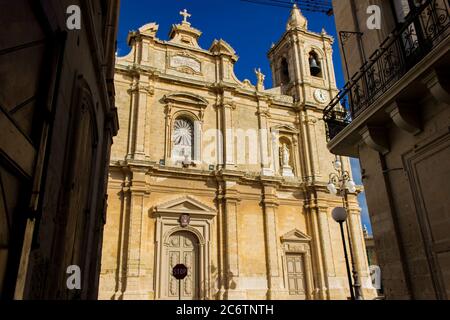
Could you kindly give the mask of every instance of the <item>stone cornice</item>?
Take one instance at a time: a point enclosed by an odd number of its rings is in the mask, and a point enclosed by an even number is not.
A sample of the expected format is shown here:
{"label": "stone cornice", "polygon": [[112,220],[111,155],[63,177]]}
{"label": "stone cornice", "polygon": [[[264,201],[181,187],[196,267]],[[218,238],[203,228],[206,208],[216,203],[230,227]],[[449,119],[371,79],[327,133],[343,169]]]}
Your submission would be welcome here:
{"label": "stone cornice", "polygon": [[[132,64],[128,65],[122,64],[116,64],[115,69],[117,74],[125,74],[133,77],[142,74],[151,76],[153,81],[157,81],[159,79],[163,81],[181,84],[181,85],[196,88],[206,89],[220,94],[226,91],[230,92],[235,95],[241,95],[255,101],[264,100],[268,102],[271,107],[281,107],[294,108],[294,103],[283,101],[281,97],[270,93],[262,92],[257,92],[254,90],[249,90],[248,88],[240,86],[236,83],[219,81],[221,82],[209,82],[192,79],[188,79],[184,77],[173,75],[164,74],[160,71],[154,68],[142,65]],[[317,108],[317,112],[321,112],[321,109]]]}
{"label": "stone cornice", "polygon": [[[121,171],[125,173],[138,172],[143,172],[158,176],[189,177],[193,178],[195,177],[200,179],[213,178],[219,181],[234,181],[243,184],[257,184],[267,186],[274,186],[278,188],[307,191],[320,193],[328,195],[327,184],[327,180],[311,182],[303,181],[301,177],[287,179],[280,176],[265,176],[260,174],[260,172],[254,172],[250,173],[243,170],[237,170],[223,169],[211,171],[192,168],[187,168],[163,166],[154,161],[130,160],[110,160],[110,170]],[[363,191],[362,186],[358,186],[357,194],[349,194],[349,197],[355,196],[359,193]]]}
{"label": "stone cornice", "polygon": [[[110,161],[110,171],[121,171],[125,173],[137,172],[144,172],[159,177],[188,178],[198,180],[211,179],[215,179],[220,182],[231,181],[243,185],[253,185],[274,186],[278,189],[287,191],[288,190],[304,190],[305,186],[303,182],[299,179],[290,179],[288,180],[282,177],[266,176],[262,176],[258,173],[249,174],[244,171],[221,169],[223,170],[213,171],[162,166],[155,162],[145,161],[139,161],[134,160],[130,161]],[[326,189],[326,185],[322,188]]]}
{"label": "stone cornice", "polygon": [[285,43],[289,41],[291,41],[291,37],[293,36],[297,38],[297,41],[301,41],[300,37],[302,38],[306,36],[312,38],[316,40],[327,40],[325,41],[333,45],[334,39],[331,35],[324,35],[320,33],[312,32],[314,31],[304,30],[299,28],[295,28],[285,32],[277,43],[275,43],[273,47],[269,49],[268,53],[267,54],[269,57],[276,52],[279,48],[281,46]]}

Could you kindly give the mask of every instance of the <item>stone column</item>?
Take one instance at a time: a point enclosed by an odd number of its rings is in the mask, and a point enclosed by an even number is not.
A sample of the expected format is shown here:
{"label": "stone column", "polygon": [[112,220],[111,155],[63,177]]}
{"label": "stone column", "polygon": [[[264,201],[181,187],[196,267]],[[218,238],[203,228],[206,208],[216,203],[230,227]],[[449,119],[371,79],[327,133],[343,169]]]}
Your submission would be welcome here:
{"label": "stone column", "polygon": [[126,284],[122,299],[126,300],[131,299],[138,299],[147,298],[141,288],[140,277],[142,276],[141,267],[142,263],[141,259],[143,218],[145,214],[145,201],[149,194],[149,192],[146,187],[145,178],[146,173],[145,170],[136,169],[132,169],[132,173],[133,175],[130,188],[130,204],[129,211],[127,212],[129,219],[127,233],[127,253],[125,265],[126,275]]}
{"label": "stone column", "polygon": [[240,290],[239,275],[239,262],[238,239],[238,228],[237,221],[238,207],[240,200],[238,191],[234,187],[237,183],[230,181],[225,181],[225,194],[224,199],[225,207],[224,218],[225,240],[225,272],[226,278],[224,298],[228,300],[241,300],[246,299],[246,293]]}
{"label": "stone column", "polygon": [[138,87],[138,98],[135,104],[136,125],[136,129],[135,136],[136,137],[134,154],[133,158],[137,160],[145,160],[145,139],[146,133],[145,128],[147,112],[147,90],[141,83]]}
{"label": "stone column", "polygon": [[[364,240],[363,232],[360,215],[361,211],[356,203],[349,203],[349,216],[348,221],[350,232],[351,242],[352,240],[353,257],[355,262],[355,266],[358,273],[359,279],[361,286],[361,291],[365,299],[369,299],[375,296],[373,290],[368,290],[371,286],[370,282],[371,282],[366,250]],[[366,296],[368,294],[371,296]]]}
{"label": "stone column", "polygon": [[135,124],[133,120],[135,117],[136,107],[135,107],[138,102],[139,96],[138,94],[139,78],[137,74],[135,74],[132,80],[128,93],[130,96],[130,115],[129,128],[128,133],[127,154],[126,159],[133,159],[134,149],[135,145],[134,144],[134,136]]}
{"label": "stone column", "polygon": [[164,160],[167,166],[169,159],[171,159],[172,155],[171,154],[171,146],[172,142],[170,128],[171,128],[172,114],[172,109],[173,105],[169,102],[165,107],[165,135],[164,156]]}
{"label": "stone column", "polygon": [[223,123],[223,142],[225,159],[225,168],[230,169],[235,169],[236,163],[235,165],[234,146],[234,137],[233,116],[233,112],[236,107],[234,103],[230,100],[223,99],[225,100],[222,106],[223,115],[222,119]]}
{"label": "stone column", "polygon": [[217,196],[216,201],[218,210],[217,215],[217,225],[218,241],[217,245],[218,257],[218,268],[217,287],[218,291],[216,295],[216,300],[224,300],[225,289],[227,276],[226,277],[227,272],[225,252],[225,237],[224,232],[226,219],[225,218],[224,210],[223,210],[225,202],[224,201],[224,194],[223,187],[222,183],[218,181],[217,186]]}
{"label": "stone column", "polygon": [[318,217],[318,224],[319,228],[322,258],[324,277],[324,284],[322,290],[326,294],[326,298],[330,299],[329,277],[335,275],[334,265],[332,259],[332,247],[330,235],[330,228],[328,219],[328,215],[329,205],[325,203],[320,203],[316,208],[316,213]]}
{"label": "stone column", "polygon": [[306,99],[304,84],[306,77],[306,70],[304,62],[304,55],[305,57],[304,48],[304,41],[298,36],[293,36],[291,39],[291,43],[294,49],[295,61],[295,76],[296,92],[299,103],[304,103]]}
{"label": "stone column", "polygon": [[195,163],[200,164],[202,160],[201,150],[202,140],[202,122],[200,121],[195,121],[194,124],[194,159],[192,159]]}
{"label": "stone column", "polygon": [[117,283],[117,290],[113,296],[112,300],[118,300],[122,298],[122,295],[126,288],[126,280],[127,276],[124,274],[124,270],[126,270],[126,263],[127,253],[124,249],[125,247],[125,243],[129,242],[125,238],[128,232],[127,227],[127,218],[129,214],[130,200],[130,194],[131,176],[126,167],[123,172],[124,176],[124,179],[122,183],[122,188],[120,194],[121,205],[120,214],[120,225],[121,227],[119,231],[120,235],[119,238],[118,251],[119,257],[116,271]]}
{"label": "stone column", "polygon": [[328,78],[329,78],[328,85],[330,90],[330,94],[332,94],[331,90],[336,87],[336,81],[332,57],[333,55],[333,51],[332,47],[328,44],[324,44],[324,51],[326,55],[326,57],[324,57],[324,62],[325,60],[327,64]]}
{"label": "stone column", "polygon": [[146,160],[145,146],[147,111],[147,103],[148,87],[144,86],[137,74],[133,80],[129,93],[131,97],[131,101],[130,124],[128,140],[128,152],[127,159]]}
{"label": "stone column", "polygon": [[145,90],[147,93],[147,106],[146,110],[145,133],[144,137],[145,145],[145,149],[144,151],[146,159],[150,160],[151,147],[152,143],[150,138],[150,134],[151,130],[155,130],[152,127],[151,116],[152,106],[155,102],[155,82],[157,81],[157,77],[155,74],[151,74],[148,79],[149,83]]}
{"label": "stone column", "polygon": [[276,191],[276,187],[268,185],[263,187],[264,196],[263,200],[264,212],[264,228],[265,232],[266,254],[267,275],[268,285],[267,300],[277,299],[277,294],[282,288],[282,279],[280,274],[280,270],[278,249],[280,246],[277,236],[276,227],[276,213],[278,206]]}
{"label": "stone column", "polygon": [[312,255],[315,267],[314,268],[315,287],[314,290],[315,299],[319,300],[323,300],[327,299],[328,295],[328,289],[326,284],[324,262],[322,246],[321,241],[321,228],[319,220],[319,215],[318,208],[312,199],[309,199],[308,202],[307,209],[309,213],[312,241],[311,246]]}
{"label": "stone column", "polygon": [[268,128],[268,119],[270,116],[270,112],[269,107],[267,101],[261,100],[259,98],[258,103],[259,141],[259,149],[260,159],[261,165],[262,175],[269,176],[273,176],[274,172],[272,168],[272,162],[274,161],[273,152],[269,152],[272,146],[272,143],[270,137],[270,128]]}
{"label": "stone column", "polygon": [[302,173],[304,174],[304,180],[311,181],[313,180],[313,170],[311,164],[310,158],[311,158],[310,154],[310,150],[309,146],[310,146],[307,130],[308,125],[306,111],[304,110],[299,110],[299,118],[300,134],[300,138],[302,151],[301,155],[303,158],[303,162],[304,168]]}
{"label": "stone column", "polygon": [[321,176],[319,158],[318,146],[317,142],[320,138],[318,139],[316,131],[316,127],[319,123],[323,125],[322,123],[318,122],[320,115],[316,118],[316,113],[306,110],[305,114],[306,118],[305,124],[307,139],[307,144],[309,152],[309,160],[311,168],[311,173],[315,181],[320,180]]}

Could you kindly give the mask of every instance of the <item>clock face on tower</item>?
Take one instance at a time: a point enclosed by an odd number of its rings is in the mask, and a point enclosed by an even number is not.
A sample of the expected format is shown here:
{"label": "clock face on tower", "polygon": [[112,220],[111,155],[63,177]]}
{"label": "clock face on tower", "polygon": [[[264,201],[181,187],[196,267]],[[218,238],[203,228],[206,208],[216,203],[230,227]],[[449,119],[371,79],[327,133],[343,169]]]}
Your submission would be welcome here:
{"label": "clock face on tower", "polygon": [[314,96],[317,101],[322,104],[328,101],[328,95],[325,91],[320,89],[316,89],[314,93]]}

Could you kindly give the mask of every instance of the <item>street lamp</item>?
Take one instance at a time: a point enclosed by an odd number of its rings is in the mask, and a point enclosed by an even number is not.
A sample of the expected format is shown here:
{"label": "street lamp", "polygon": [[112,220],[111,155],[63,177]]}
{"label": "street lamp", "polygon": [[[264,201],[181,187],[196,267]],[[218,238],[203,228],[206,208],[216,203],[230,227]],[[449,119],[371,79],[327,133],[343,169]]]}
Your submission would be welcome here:
{"label": "street lamp", "polygon": [[[329,182],[327,188],[330,193],[334,195],[338,195],[338,193],[342,197],[343,207],[345,211],[345,219],[340,222],[335,219],[340,224],[342,233],[343,231],[343,222],[347,220],[348,205],[347,192],[354,193],[357,191],[356,184],[352,179],[349,172],[343,169],[342,163],[337,156],[334,162],[333,160],[333,167],[336,173],[331,173],[329,178]],[[359,281],[359,276],[355,266],[355,262],[352,247],[352,242],[349,229],[349,225],[347,221],[346,226],[349,244],[349,248],[351,260],[352,269],[353,281],[352,299],[362,300],[363,298],[361,292],[361,285]],[[344,245],[345,247],[345,241],[343,238]],[[342,212],[340,217],[342,218]]]}
{"label": "street lamp", "polygon": [[347,217],[347,211],[344,209],[346,208],[338,207],[334,209],[333,208],[332,215],[333,219],[337,222],[339,223],[343,245],[344,252],[345,256],[346,267],[348,280],[351,299],[351,300],[355,300],[354,290],[353,289],[350,269],[348,255],[347,250],[344,233],[343,224],[346,221]]}

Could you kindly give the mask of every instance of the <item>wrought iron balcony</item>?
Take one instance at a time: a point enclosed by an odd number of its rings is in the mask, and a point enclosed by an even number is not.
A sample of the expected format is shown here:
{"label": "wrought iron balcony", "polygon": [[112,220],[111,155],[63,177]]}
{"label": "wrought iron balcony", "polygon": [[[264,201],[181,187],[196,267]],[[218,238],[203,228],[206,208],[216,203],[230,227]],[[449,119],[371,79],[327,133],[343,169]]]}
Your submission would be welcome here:
{"label": "wrought iron balcony", "polygon": [[326,124],[328,139],[331,140],[365,110],[371,107],[373,103],[398,81],[444,39],[450,34],[450,0],[426,0],[417,2],[417,7],[413,8],[403,24],[393,31],[355,75],[350,80],[324,110],[324,119]]}

